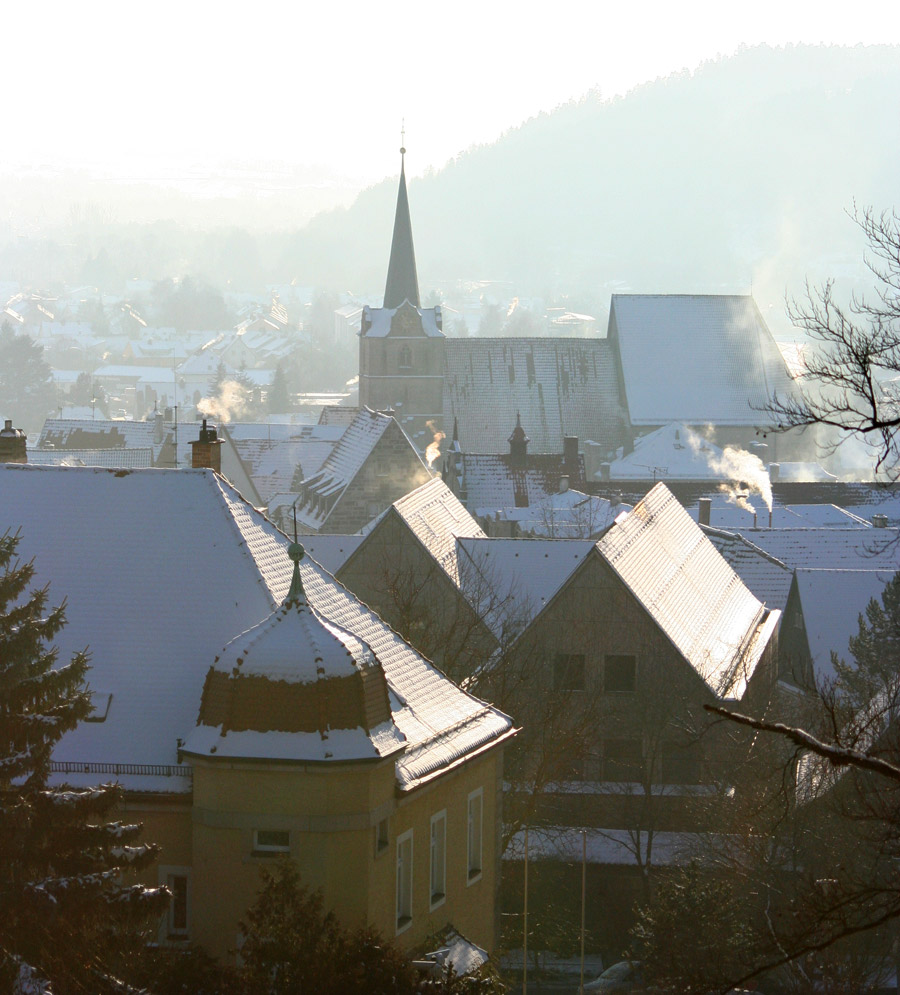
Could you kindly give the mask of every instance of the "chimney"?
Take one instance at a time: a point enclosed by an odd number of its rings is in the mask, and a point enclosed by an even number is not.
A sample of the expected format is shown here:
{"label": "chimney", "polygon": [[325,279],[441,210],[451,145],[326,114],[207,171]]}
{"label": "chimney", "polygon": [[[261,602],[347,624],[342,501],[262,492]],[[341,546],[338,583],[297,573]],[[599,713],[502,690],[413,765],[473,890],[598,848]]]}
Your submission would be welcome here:
{"label": "chimney", "polygon": [[768,466],[768,470],[770,481],[774,483],[779,479],[780,469],[780,463],[770,463]]}
{"label": "chimney", "polygon": [[0,463],[16,463],[23,464],[27,462],[26,443],[26,436],[24,431],[13,428],[11,419],[6,419],[4,427],[0,432]]}
{"label": "chimney", "polygon": [[525,469],[527,465],[527,446],[530,441],[521,425],[520,413],[517,413],[516,425],[508,441],[510,446],[510,464],[512,469]]}
{"label": "chimney", "polygon": [[609,462],[604,461],[600,463],[599,470],[599,478],[601,482],[609,482],[611,478],[611,470]]}
{"label": "chimney", "polygon": [[577,436],[565,436],[563,440],[563,451],[564,463],[568,469],[577,465],[579,452],[579,441]]}
{"label": "chimney", "polygon": [[702,526],[710,526],[711,510],[711,498],[700,498],[698,502],[698,523]]}
{"label": "chimney", "polygon": [[874,527],[883,529],[888,527],[888,519],[886,515],[879,513],[873,515],[871,520]]}
{"label": "chimney", "polygon": [[221,448],[224,442],[217,437],[217,430],[214,426],[207,428],[207,419],[204,417],[198,440],[191,441],[192,453],[192,468],[209,468],[221,474]]}
{"label": "chimney", "polygon": [[567,492],[569,488],[569,475],[562,475],[560,479],[559,490],[560,494]]}

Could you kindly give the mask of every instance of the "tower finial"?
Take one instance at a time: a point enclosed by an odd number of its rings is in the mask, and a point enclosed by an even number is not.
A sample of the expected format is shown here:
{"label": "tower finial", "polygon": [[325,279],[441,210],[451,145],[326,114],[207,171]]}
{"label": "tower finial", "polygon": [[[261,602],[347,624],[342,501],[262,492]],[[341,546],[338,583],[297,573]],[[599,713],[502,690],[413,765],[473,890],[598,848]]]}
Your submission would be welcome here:
{"label": "tower finial", "polygon": [[296,539],[288,546],[288,555],[294,564],[292,578],[289,590],[285,600],[285,606],[292,604],[306,604],[306,599],[299,568],[299,564],[306,554],[303,547]]}
{"label": "tower finial", "polygon": [[406,149],[405,148],[405,117],[401,121],[401,146],[400,150],[401,156],[405,156]]}

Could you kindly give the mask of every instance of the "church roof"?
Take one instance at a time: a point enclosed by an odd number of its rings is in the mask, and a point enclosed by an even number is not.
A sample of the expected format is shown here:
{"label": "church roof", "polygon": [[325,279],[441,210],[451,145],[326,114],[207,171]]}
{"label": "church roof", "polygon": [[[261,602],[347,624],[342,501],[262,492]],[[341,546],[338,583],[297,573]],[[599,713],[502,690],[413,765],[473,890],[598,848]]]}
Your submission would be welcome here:
{"label": "church roof", "polygon": [[561,453],[565,436],[577,436],[581,441],[594,440],[610,451],[619,440],[622,414],[618,401],[616,363],[612,345],[606,339],[516,338],[449,338],[445,339],[444,426],[457,424],[462,452],[508,453],[510,429],[521,414],[521,423],[529,439],[529,453]]}
{"label": "church roof", "polygon": [[391,251],[384,298],[384,308],[397,308],[406,300],[418,309],[420,302],[405,173],[405,163],[402,159],[398,194],[392,240]]}
{"label": "church roof", "polygon": [[612,294],[608,338],[617,340],[628,410],[632,425],[661,425],[677,421],[691,424],[740,425],[766,425],[770,420],[763,408],[777,396],[782,399],[795,396],[796,388],[785,362],[753,298],[748,295],[637,295]]}

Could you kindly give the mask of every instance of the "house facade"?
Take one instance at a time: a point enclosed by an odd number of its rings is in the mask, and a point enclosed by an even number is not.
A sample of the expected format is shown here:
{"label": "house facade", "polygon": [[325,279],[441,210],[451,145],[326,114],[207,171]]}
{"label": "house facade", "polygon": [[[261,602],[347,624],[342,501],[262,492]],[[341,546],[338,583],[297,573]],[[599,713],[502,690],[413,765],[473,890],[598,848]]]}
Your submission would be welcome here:
{"label": "house facade", "polygon": [[349,926],[370,923],[410,951],[450,924],[487,950],[496,944],[495,895],[499,879],[499,823],[503,748],[515,731],[510,718],[455,686],[256,511],[212,470],[112,470],[0,465],[5,519],[22,529],[21,555],[35,558],[38,583],[51,582],[51,597],[67,599],[68,624],[57,638],[61,659],[90,644],[93,715],[59,742],[52,759],[52,780],[82,786],[116,779],[125,791],[121,817],[145,824],[145,837],[162,845],[158,863],[146,872],[148,882],[168,884],[174,896],[159,935],[164,943],[199,943],[215,957],[235,957],[241,942],[238,924],[258,891],[260,867],[284,854],[298,863],[304,883],[322,888],[325,901]]}

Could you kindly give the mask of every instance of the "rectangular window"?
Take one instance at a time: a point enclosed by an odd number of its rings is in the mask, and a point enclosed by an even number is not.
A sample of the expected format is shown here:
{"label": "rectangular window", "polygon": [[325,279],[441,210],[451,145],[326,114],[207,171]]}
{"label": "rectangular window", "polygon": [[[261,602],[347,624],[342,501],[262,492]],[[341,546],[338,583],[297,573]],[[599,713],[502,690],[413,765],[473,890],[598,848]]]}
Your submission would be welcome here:
{"label": "rectangular window", "polygon": [[386,818],[379,821],[375,828],[375,853],[376,857],[384,853],[388,849],[389,841],[389,820]]}
{"label": "rectangular window", "polygon": [[603,742],[603,780],[618,782],[637,782],[642,780],[642,752],[640,739],[608,739]]}
{"label": "rectangular window", "polygon": [[168,937],[183,937],[188,935],[188,911],[189,907],[188,880],[187,874],[168,874],[166,883],[171,894],[168,912]]}
{"label": "rectangular window", "polygon": [[479,788],[468,796],[467,815],[467,856],[468,882],[472,883],[481,878],[482,868],[482,831],[483,789]]}
{"label": "rectangular window", "polygon": [[553,673],[554,689],[558,691],[567,690],[583,691],[585,687],[585,654],[563,654],[556,654]]}
{"label": "rectangular window", "polygon": [[397,839],[396,901],[397,927],[398,933],[408,928],[412,920],[413,836],[413,831],[409,830]]}
{"label": "rectangular window", "polygon": [[253,836],[253,850],[255,854],[265,855],[290,852],[290,834],[288,830],[270,830],[256,829]]}
{"label": "rectangular window", "polygon": [[446,895],[446,810],[431,817],[430,835],[430,908],[433,909],[444,902]]}
{"label": "rectangular window", "polygon": [[622,694],[634,692],[636,683],[636,659],[634,655],[606,655],[604,663],[604,691],[609,694]]}

